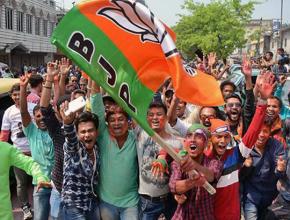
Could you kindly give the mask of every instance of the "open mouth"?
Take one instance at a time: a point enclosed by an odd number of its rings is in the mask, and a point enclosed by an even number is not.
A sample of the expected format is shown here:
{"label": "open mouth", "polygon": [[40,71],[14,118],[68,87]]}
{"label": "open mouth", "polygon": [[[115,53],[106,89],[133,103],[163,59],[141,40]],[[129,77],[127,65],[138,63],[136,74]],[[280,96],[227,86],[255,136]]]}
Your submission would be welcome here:
{"label": "open mouth", "polygon": [[152,125],[155,126],[159,126],[159,121],[152,121]]}
{"label": "open mouth", "polygon": [[197,146],[193,144],[191,145],[190,146],[190,150],[194,151],[195,150],[197,149]]}
{"label": "open mouth", "polygon": [[273,117],[274,116],[274,112],[271,112],[267,111],[266,114],[268,117]]}
{"label": "open mouth", "polygon": [[84,140],[84,143],[89,144],[93,143],[92,142],[92,140],[90,139],[88,140]]}

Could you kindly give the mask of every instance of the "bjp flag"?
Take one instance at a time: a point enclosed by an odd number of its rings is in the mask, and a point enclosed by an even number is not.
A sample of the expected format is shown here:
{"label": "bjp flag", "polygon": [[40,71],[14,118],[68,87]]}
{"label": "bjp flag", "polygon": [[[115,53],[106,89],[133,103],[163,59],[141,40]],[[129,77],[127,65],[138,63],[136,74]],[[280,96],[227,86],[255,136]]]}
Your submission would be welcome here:
{"label": "bjp flag", "polygon": [[52,36],[52,43],[58,47],[95,81],[100,85],[114,98],[116,102],[126,110],[149,134],[153,134],[151,129],[148,125],[146,119],[147,108],[153,97],[154,93],[167,78],[171,77],[176,94],[181,99],[190,103],[201,105],[215,106],[223,104],[223,99],[216,80],[210,76],[192,69],[185,69],[182,64],[181,58],[175,45],[173,31],[156,18],[148,8],[140,3],[130,0],[93,0],[80,3],[67,13],[57,26]]}

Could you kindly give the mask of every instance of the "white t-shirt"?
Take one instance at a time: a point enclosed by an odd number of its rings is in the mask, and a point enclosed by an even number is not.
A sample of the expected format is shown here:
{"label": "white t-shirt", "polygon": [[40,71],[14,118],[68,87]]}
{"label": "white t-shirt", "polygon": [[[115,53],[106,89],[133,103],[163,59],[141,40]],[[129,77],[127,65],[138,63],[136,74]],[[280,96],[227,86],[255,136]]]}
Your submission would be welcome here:
{"label": "white t-shirt", "polygon": [[[169,185],[168,187],[169,179],[169,175],[165,173],[163,178],[156,178],[152,176],[151,170],[152,166],[152,162],[157,158],[162,148],[144,131],[142,130],[137,139],[137,148],[139,167],[139,194],[144,194],[148,195],[152,197],[156,197],[164,195],[169,193]],[[183,147],[181,139],[175,136],[171,135],[170,138],[165,140],[165,142],[176,149],[181,150]]]}
{"label": "white t-shirt", "polygon": [[16,107],[16,105],[14,105],[10,107],[4,112],[4,115],[2,121],[2,126],[1,130],[7,130],[11,132],[11,139],[14,145],[19,148],[22,152],[30,152],[29,145],[28,141],[23,131],[22,122],[20,111],[21,110]]}

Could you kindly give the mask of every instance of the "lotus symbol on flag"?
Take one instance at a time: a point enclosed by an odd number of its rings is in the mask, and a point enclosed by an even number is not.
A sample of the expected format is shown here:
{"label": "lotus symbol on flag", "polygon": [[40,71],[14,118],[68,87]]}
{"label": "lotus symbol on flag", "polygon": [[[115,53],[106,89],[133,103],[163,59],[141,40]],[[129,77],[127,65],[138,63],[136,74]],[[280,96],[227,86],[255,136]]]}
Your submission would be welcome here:
{"label": "lotus symbol on flag", "polygon": [[150,42],[157,43],[161,44],[162,49],[165,55],[169,56],[173,54],[178,53],[175,45],[171,37],[167,32],[164,26],[153,14],[147,7],[140,3],[132,0],[110,0],[116,7],[104,7],[100,9],[96,14],[104,16],[112,21],[121,28],[128,32],[133,34],[140,35],[140,40],[143,42]]}

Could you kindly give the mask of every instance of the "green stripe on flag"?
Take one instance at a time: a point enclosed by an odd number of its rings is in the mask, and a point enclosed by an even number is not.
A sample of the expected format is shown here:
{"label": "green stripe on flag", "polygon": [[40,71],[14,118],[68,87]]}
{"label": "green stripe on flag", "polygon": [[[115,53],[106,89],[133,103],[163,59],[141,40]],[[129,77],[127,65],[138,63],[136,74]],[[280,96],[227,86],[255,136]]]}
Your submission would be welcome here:
{"label": "green stripe on flag", "polygon": [[[53,33],[51,41],[66,55],[72,60],[95,81],[108,92],[121,107],[132,116],[149,135],[152,136],[154,132],[148,124],[146,118],[148,106],[152,100],[154,93],[140,82],[135,71],[129,62],[123,54],[103,32],[83,15],[80,12],[76,6],[71,11],[67,13],[58,25]],[[76,40],[74,45],[69,47],[69,41],[73,35],[75,39],[79,39],[82,37],[92,42],[94,46],[94,50],[91,50],[92,48],[90,44],[78,53],[71,49],[70,47],[79,47],[81,42]],[[128,85],[130,98],[131,107],[130,109],[124,100],[128,100],[128,96],[124,93],[123,99],[119,97],[121,85],[123,85],[123,91]],[[116,79],[114,82],[114,77],[106,72],[103,67],[99,64],[99,60],[104,64],[111,66],[116,72]],[[133,107],[135,107],[136,111],[132,111]],[[92,56],[88,55],[92,52]],[[83,52],[83,56],[79,54]]]}

